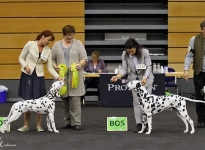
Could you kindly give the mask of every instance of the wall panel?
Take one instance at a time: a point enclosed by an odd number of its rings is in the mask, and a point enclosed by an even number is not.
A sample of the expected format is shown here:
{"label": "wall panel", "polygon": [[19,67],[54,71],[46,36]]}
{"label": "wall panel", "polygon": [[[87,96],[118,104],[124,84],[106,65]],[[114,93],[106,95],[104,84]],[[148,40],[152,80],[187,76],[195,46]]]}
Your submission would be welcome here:
{"label": "wall panel", "polygon": [[[188,48],[169,48],[168,51],[168,55],[169,63],[183,63],[185,58],[185,56],[188,50]],[[180,57],[177,57],[178,56]]]}
{"label": "wall panel", "polygon": [[[1,50],[3,48],[23,48],[24,45],[30,40],[35,40],[35,39],[38,34],[34,33],[36,34],[29,33],[31,34],[0,34],[0,46]],[[74,39],[75,38],[81,41],[82,41],[83,45],[84,43],[85,38],[84,33],[77,33],[74,35]],[[62,39],[63,37],[62,33],[54,33],[55,37],[55,41]],[[49,45],[49,47],[53,47],[52,46],[54,43],[55,42],[51,42]]]}
{"label": "wall panel", "polygon": [[[5,39],[0,41],[0,54],[1,52],[0,59],[0,64],[8,64],[19,63],[18,60],[19,55],[22,50],[23,46],[30,40],[27,39],[33,40],[38,35],[34,34],[0,34],[0,38]],[[76,33],[75,36],[75,38],[81,41],[84,41],[84,33]],[[61,40],[62,38],[62,34],[60,33],[56,34],[55,33],[56,40]],[[53,42],[49,44],[49,47],[53,47],[51,46],[55,43]],[[83,42],[82,42],[83,44],[85,43]]]}
{"label": "wall panel", "polygon": [[168,16],[185,17],[185,16],[190,17],[190,16],[195,17],[204,17],[204,10],[205,2],[183,2],[177,1],[179,2],[168,2]]}
{"label": "wall panel", "polygon": [[[0,74],[0,79],[20,79],[21,71],[21,66],[20,64],[16,65],[18,64],[14,65],[0,65],[0,70],[4,70],[5,71],[1,71]],[[44,66],[45,79],[53,79],[53,78],[50,74],[47,69],[46,64]]]}
{"label": "wall panel", "polygon": [[[63,38],[62,31],[63,26],[70,24],[75,26],[76,32],[74,38],[79,39],[84,45],[85,41],[85,25],[84,0],[29,0],[0,0],[0,7],[1,5],[0,14],[0,54],[0,70],[4,70],[0,72],[0,80],[7,79],[19,79],[21,74],[20,68],[21,68],[19,63],[18,58],[23,47],[27,42],[31,40],[35,40],[36,36],[44,30],[50,30],[55,34],[55,40],[49,46],[51,48],[55,41],[60,40]],[[53,78],[48,72],[45,64],[45,76],[48,80]]]}
{"label": "wall panel", "polygon": [[[175,69],[176,72],[183,72],[184,70],[184,63],[169,63],[168,66]],[[193,72],[194,74],[192,67],[192,63],[189,70],[189,78],[193,78]]]}
{"label": "wall panel", "polygon": [[198,33],[168,33],[168,47],[188,47],[189,41],[191,37],[197,34]]}
{"label": "wall panel", "polygon": [[37,32],[38,33],[43,31],[44,30],[48,29],[52,31],[53,32],[61,32],[63,27],[67,24],[71,24],[71,25],[75,26],[76,33],[77,32],[83,32],[84,34],[85,25],[84,18],[0,18],[0,23],[1,21],[0,28],[0,33],[33,33]]}
{"label": "wall panel", "polygon": [[171,1],[176,2],[178,1],[179,2],[201,2],[199,1],[204,2],[204,0],[168,0],[169,2],[173,2]]}
{"label": "wall panel", "polygon": [[0,58],[0,62],[1,66],[3,64],[11,65],[15,64],[19,64],[19,63],[18,59],[20,54],[22,50],[23,49],[0,49],[0,54],[1,52]]}
{"label": "wall panel", "polygon": [[[0,0],[0,2],[58,2],[59,0],[28,0],[30,1],[26,0]],[[83,2],[86,0],[60,0],[60,1],[71,2],[75,2],[73,1],[78,2]]]}
{"label": "wall panel", "polygon": [[205,18],[203,17],[183,17],[185,18],[179,17],[169,17],[168,20],[169,25],[168,28],[169,33],[172,32],[183,32],[187,33],[192,32],[200,32],[200,24],[202,20],[205,20]]}
{"label": "wall panel", "polygon": [[0,65],[0,70],[4,70],[5,71],[1,71],[0,74],[0,79],[20,79],[21,67],[20,65]]}
{"label": "wall panel", "polygon": [[25,2],[19,3],[21,2],[17,3],[1,3],[0,16],[1,17],[69,17],[80,17],[84,16],[84,2],[34,2],[36,3]]}
{"label": "wall panel", "polygon": [[[184,60],[188,45],[191,37],[201,32],[200,25],[200,24],[204,19],[205,21],[205,10],[204,12],[205,1],[203,0],[168,0],[168,66],[173,68],[177,71],[183,71],[184,69]],[[189,70],[189,75],[192,79],[193,77],[193,73],[192,64]]]}

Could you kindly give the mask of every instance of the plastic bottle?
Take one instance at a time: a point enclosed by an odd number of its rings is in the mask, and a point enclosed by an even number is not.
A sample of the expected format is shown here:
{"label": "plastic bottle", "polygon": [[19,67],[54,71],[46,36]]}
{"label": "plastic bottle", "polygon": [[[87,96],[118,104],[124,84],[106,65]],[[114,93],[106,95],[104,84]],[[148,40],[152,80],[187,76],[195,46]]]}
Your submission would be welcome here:
{"label": "plastic bottle", "polygon": [[157,73],[161,73],[161,68],[159,62],[157,65]]}
{"label": "plastic bottle", "polygon": [[153,63],[153,73],[156,73],[157,72],[156,63]]}
{"label": "plastic bottle", "polygon": [[161,66],[161,73],[164,73],[164,68],[165,67]]}
{"label": "plastic bottle", "polygon": [[164,66],[164,73],[168,73],[168,66]]}

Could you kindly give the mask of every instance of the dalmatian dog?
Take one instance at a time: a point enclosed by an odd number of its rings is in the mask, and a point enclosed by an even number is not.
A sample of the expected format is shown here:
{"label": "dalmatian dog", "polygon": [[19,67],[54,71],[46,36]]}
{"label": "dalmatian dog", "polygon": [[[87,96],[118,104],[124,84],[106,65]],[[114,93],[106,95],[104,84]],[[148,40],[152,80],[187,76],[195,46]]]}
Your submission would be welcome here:
{"label": "dalmatian dog", "polygon": [[142,86],[140,81],[139,80],[135,80],[131,82],[128,82],[127,86],[131,89],[133,89],[136,91],[139,98],[140,104],[140,106],[143,111],[142,120],[143,118],[142,125],[142,129],[137,133],[143,133],[146,127],[146,123],[148,123],[148,132],[147,130],[146,134],[151,134],[152,126],[152,115],[155,114],[162,112],[164,110],[170,110],[174,109],[179,117],[184,123],[186,128],[183,133],[187,133],[188,131],[188,123],[190,124],[191,128],[190,134],[191,133],[192,135],[195,131],[194,126],[192,119],[189,116],[186,107],[186,100],[194,102],[200,102],[205,103],[204,101],[190,99],[185,97],[182,97],[178,95],[171,94],[167,96],[158,96],[151,94],[149,94],[144,86]]}
{"label": "dalmatian dog", "polygon": [[46,115],[46,119],[47,123],[48,131],[52,132],[53,130],[55,133],[59,133],[59,132],[56,128],[54,120],[55,102],[56,97],[60,97],[59,91],[61,87],[65,84],[65,81],[55,81],[52,85],[50,90],[48,91],[46,95],[38,99],[34,99],[30,100],[21,101],[14,103],[7,118],[4,121],[1,130],[2,133],[7,132],[7,128],[10,123],[16,120],[25,112],[30,111],[28,112],[33,112],[41,114]]}

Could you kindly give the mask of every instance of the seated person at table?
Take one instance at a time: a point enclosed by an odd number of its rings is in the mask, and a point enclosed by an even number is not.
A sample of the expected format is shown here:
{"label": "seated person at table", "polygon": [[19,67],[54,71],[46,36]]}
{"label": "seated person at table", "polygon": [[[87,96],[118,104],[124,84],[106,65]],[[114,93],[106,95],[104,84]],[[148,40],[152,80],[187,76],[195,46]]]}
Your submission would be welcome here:
{"label": "seated person at table", "polygon": [[[107,73],[108,71],[106,66],[103,60],[101,59],[100,58],[100,52],[98,51],[93,51],[92,54],[92,59],[89,59],[87,63],[86,63],[84,67],[84,71],[88,73]],[[85,84],[85,89],[86,89],[92,85],[96,85],[98,89],[98,97],[100,92],[99,87],[99,78],[97,77],[86,77],[84,82]],[[84,98],[83,96],[82,98]]]}

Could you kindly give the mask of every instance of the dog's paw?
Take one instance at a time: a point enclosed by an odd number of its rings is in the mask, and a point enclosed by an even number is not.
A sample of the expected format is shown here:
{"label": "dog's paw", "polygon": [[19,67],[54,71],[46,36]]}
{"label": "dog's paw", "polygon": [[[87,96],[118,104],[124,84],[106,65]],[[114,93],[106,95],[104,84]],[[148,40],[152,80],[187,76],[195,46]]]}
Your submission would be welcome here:
{"label": "dog's paw", "polygon": [[143,133],[142,129],[141,131],[137,132],[141,134],[142,133]]}
{"label": "dog's paw", "polygon": [[1,133],[5,133],[5,131],[4,130],[0,130]]}
{"label": "dog's paw", "polygon": [[50,128],[48,128],[49,133],[50,132],[52,132],[54,131]]}
{"label": "dog's paw", "polygon": [[146,132],[145,134],[149,135],[151,132]]}
{"label": "dog's paw", "polygon": [[190,134],[194,134],[196,132],[194,131],[190,131]]}
{"label": "dog's paw", "polygon": [[59,133],[59,131],[57,130],[53,131],[56,133]]}
{"label": "dog's paw", "polygon": [[184,130],[184,133],[187,133],[188,131],[189,130]]}

